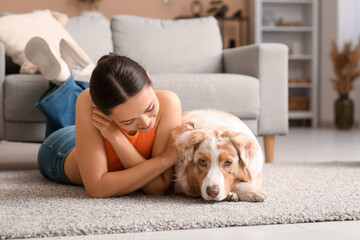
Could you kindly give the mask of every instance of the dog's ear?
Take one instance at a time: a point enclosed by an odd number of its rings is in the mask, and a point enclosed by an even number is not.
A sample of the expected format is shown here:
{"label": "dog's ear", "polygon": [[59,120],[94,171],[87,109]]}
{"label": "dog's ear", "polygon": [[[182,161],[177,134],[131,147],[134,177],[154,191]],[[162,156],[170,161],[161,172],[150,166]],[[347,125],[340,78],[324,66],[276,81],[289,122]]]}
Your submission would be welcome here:
{"label": "dog's ear", "polygon": [[180,162],[182,163],[186,163],[186,164],[192,161],[193,161],[194,152],[200,144],[206,137],[206,132],[203,130],[193,130],[191,131],[187,131],[181,134],[176,140],[175,145],[177,148],[179,152],[180,156]]}
{"label": "dog's ear", "polygon": [[187,124],[193,127],[194,128],[195,128],[195,124],[193,123],[194,122],[188,121],[184,124]]}
{"label": "dog's ear", "polygon": [[248,135],[243,133],[229,132],[225,132],[222,134],[230,138],[237,151],[239,159],[239,163],[242,167],[247,168],[249,168],[251,162],[257,153],[258,147],[254,139],[249,136]]}

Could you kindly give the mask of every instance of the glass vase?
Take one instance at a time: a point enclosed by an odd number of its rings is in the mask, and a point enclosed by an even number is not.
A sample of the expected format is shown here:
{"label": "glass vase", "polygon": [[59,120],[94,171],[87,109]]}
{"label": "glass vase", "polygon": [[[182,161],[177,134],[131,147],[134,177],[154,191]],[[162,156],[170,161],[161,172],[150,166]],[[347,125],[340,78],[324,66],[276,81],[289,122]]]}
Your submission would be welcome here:
{"label": "glass vase", "polygon": [[354,120],[354,104],[353,99],[349,98],[348,94],[340,94],[339,98],[335,101],[335,124],[338,129],[349,129],[353,126]]}

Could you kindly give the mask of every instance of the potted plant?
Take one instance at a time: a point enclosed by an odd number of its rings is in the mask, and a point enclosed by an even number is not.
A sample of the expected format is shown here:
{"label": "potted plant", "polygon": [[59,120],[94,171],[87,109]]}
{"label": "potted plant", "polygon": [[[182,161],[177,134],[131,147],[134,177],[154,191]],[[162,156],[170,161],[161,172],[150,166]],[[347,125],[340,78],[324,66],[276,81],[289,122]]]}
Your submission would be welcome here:
{"label": "potted plant", "polygon": [[349,93],[354,89],[354,82],[358,77],[360,73],[358,63],[359,65],[360,53],[360,43],[352,49],[351,42],[346,42],[341,53],[338,49],[336,42],[333,41],[330,53],[330,58],[331,58],[335,75],[335,78],[331,79],[334,85],[334,89],[338,92],[339,96],[335,103],[335,124],[338,129],[349,129],[353,126],[354,118],[354,104],[353,100],[349,97]]}

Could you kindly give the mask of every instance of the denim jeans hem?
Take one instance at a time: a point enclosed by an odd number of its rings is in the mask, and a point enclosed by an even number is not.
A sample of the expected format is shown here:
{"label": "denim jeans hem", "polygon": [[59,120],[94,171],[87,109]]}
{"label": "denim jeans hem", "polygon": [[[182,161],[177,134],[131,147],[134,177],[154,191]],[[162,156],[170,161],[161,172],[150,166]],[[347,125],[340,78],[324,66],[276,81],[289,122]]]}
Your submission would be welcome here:
{"label": "denim jeans hem", "polygon": [[66,177],[64,169],[64,163],[66,158],[70,151],[74,149],[75,145],[75,126],[68,126],[57,131],[53,133],[46,139],[40,147],[38,154],[38,166],[40,171],[42,175],[51,180],[62,184],[75,185]]}
{"label": "denim jeans hem", "polygon": [[75,81],[71,75],[60,87],[50,82],[49,87],[40,97],[34,106],[37,108],[46,116],[46,132],[45,137],[47,137],[53,132],[64,127],[74,125],[75,123],[75,117],[76,101],[79,94],[85,89],[89,87],[89,83],[81,81]]}

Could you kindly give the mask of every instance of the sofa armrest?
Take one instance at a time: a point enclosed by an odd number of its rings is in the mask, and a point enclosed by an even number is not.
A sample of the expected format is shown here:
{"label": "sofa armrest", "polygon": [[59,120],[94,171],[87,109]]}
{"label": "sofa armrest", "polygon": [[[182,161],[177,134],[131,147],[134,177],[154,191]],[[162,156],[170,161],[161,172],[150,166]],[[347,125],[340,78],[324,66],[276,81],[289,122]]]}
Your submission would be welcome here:
{"label": "sofa armrest", "polygon": [[260,84],[260,115],[258,121],[258,135],[265,135],[286,134],[288,131],[288,49],[286,45],[274,43],[265,43],[259,44],[230,49],[226,49],[223,51],[224,73],[233,73],[253,76],[259,80]]}
{"label": "sofa armrest", "polygon": [[5,132],[4,105],[4,90],[5,70],[5,48],[4,44],[0,41],[0,140],[4,139],[5,137]]}

